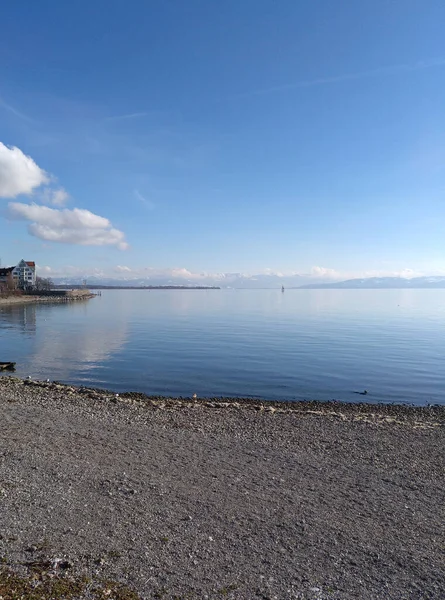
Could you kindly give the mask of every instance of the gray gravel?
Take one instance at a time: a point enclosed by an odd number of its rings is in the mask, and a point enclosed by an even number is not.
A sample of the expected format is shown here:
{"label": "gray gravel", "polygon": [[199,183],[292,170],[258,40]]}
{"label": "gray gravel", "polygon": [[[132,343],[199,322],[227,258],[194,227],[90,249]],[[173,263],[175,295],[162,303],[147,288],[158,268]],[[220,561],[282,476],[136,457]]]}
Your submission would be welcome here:
{"label": "gray gravel", "polygon": [[25,563],[42,558],[65,559],[70,572],[127,582],[142,598],[364,600],[444,599],[445,595],[445,507],[444,408],[417,408],[308,403],[294,405],[240,401],[146,399],[137,394],[122,395],[0,377],[0,558],[17,571],[26,571]]}

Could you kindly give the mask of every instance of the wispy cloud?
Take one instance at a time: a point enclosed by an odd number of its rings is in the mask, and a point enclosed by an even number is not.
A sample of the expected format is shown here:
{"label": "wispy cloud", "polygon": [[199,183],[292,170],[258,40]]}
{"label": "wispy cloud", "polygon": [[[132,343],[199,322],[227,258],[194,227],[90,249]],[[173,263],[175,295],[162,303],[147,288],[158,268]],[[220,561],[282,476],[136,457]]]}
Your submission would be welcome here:
{"label": "wispy cloud", "polygon": [[40,196],[40,200],[46,204],[51,204],[55,206],[64,206],[68,201],[70,197],[67,191],[63,188],[52,189],[50,188],[45,188],[42,192]]}
{"label": "wispy cloud", "polygon": [[144,197],[139,191],[140,190],[135,189],[134,191],[134,195],[136,199],[144,205],[147,209],[152,210],[155,208],[155,204],[150,200]]}
{"label": "wispy cloud", "polygon": [[399,64],[383,66],[372,69],[359,72],[342,74],[331,76],[298,81],[251,91],[239,94],[239,96],[246,96],[265,95],[275,93],[326,85],[355,80],[371,78],[381,76],[385,76],[401,74],[405,72],[410,72],[443,67],[445,66],[445,58],[432,59],[409,64]]}
{"label": "wispy cloud", "polygon": [[105,121],[115,121],[128,120],[140,118],[147,116],[149,114],[146,112],[134,112],[134,113],[112,116],[106,118]]}
{"label": "wispy cloud", "polygon": [[35,120],[20,111],[13,106],[4,101],[2,97],[0,95],[0,109],[3,109],[9,112],[14,115],[18,118],[22,120],[24,120],[31,123],[35,123]]}

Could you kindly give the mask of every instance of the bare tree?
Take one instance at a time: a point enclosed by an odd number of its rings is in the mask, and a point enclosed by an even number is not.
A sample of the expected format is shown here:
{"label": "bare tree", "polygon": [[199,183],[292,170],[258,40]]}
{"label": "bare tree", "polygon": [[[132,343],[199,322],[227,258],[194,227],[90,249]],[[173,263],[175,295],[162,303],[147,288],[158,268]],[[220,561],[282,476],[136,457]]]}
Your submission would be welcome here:
{"label": "bare tree", "polygon": [[15,291],[17,288],[17,282],[14,278],[11,272],[7,275],[6,285],[6,289],[10,292]]}
{"label": "bare tree", "polygon": [[7,275],[5,280],[0,283],[0,295],[7,296],[16,295],[22,293],[18,289],[17,282],[10,271]]}
{"label": "bare tree", "polygon": [[52,280],[49,278],[36,277],[36,280],[35,289],[39,291],[47,291],[52,289],[54,285]]}

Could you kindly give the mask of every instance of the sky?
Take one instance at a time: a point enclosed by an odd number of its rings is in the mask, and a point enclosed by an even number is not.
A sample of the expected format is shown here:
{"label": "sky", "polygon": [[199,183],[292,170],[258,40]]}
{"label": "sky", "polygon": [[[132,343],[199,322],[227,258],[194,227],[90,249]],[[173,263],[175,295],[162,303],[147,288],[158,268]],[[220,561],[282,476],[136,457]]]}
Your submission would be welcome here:
{"label": "sky", "polygon": [[445,274],[445,3],[441,0],[300,0],[186,0],[78,0],[74,2],[16,0],[3,9],[0,26],[0,255],[3,265],[34,259],[44,273],[101,273],[130,276],[154,271],[194,276],[203,273],[296,273],[338,278],[371,274]]}

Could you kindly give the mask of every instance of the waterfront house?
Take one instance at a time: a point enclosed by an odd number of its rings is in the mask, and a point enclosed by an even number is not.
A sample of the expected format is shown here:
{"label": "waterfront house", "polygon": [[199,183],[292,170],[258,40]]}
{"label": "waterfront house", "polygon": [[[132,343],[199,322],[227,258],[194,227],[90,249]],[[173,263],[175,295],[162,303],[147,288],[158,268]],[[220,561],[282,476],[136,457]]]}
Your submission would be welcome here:
{"label": "waterfront house", "polygon": [[21,260],[15,267],[0,268],[0,284],[5,284],[12,279],[16,287],[20,289],[31,289],[35,287],[36,281],[35,262]]}
{"label": "waterfront house", "polygon": [[14,279],[17,283],[17,287],[21,289],[34,288],[36,281],[35,266],[35,262],[25,261],[22,259],[14,269],[12,273]]}

